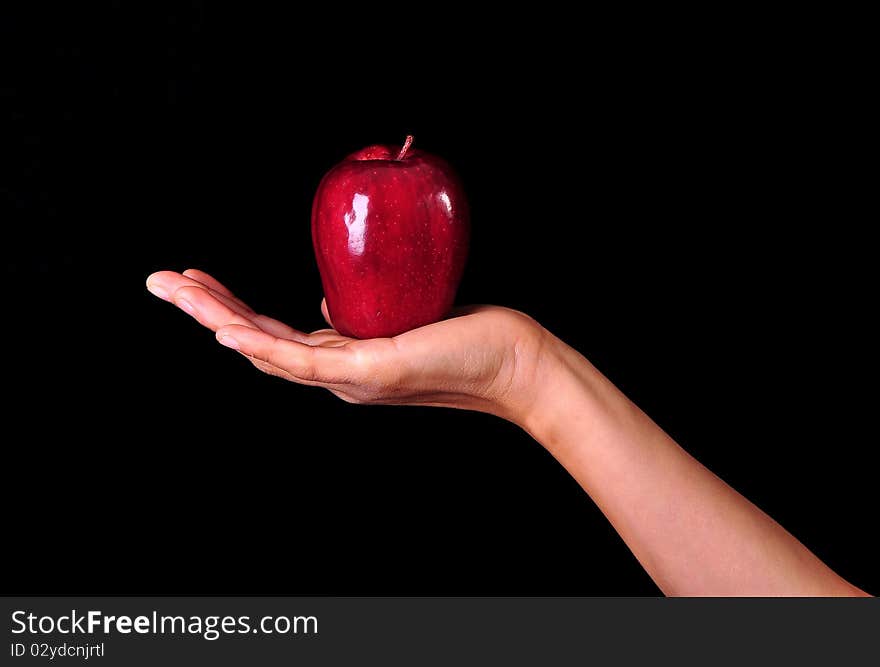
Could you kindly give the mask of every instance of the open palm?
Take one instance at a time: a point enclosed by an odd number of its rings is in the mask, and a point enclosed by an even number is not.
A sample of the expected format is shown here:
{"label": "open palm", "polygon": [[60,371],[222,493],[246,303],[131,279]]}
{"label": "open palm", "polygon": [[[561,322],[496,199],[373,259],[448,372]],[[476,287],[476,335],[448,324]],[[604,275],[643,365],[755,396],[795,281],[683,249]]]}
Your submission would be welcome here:
{"label": "open palm", "polygon": [[[260,370],[300,384],[324,387],[344,400],[355,403],[422,404],[479,410],[510,418],[529,404],[546,332],[535,321],[520,312],[495,306],[472,306],[459,309],[449,319],[390,338],[359,340],[341,335],[331,328],[305,333],[269,317],[256,313],[209,274],[191,269],[183,272],[161,271],[148,276],[147,287],[154,294],[177,305],[215,333],[219,342],[243,354]],[[323,315],[332,328],[325,301],[321,303]]]}

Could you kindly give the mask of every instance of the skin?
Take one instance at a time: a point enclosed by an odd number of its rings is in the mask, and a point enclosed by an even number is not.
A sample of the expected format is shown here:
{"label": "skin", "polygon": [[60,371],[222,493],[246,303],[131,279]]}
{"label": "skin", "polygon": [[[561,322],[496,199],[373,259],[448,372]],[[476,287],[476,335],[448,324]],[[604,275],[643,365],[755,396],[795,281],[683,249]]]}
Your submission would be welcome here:
{"label": "skin", "polygon": [[[218,341],[242,355],[261,371],[301,384],[325,388],[349,403],[429,405],[484,411],[515,422],[549,450],[597,504],[664,594],[694,596],[862,596],[866,594],[837,575],[781,526],[688,454],[578,353],[523,313],[495,306],[473,306],[457,310],[452,318],[390,338],[360,340],[344,337],[331,328],[305,333],[254,311],[208,274],[192,269],[181,274],[167,270],[150,275],[146,287],[157,296],[175,304],[215,333]],[[321,308],[330,326],[326,305]]]}

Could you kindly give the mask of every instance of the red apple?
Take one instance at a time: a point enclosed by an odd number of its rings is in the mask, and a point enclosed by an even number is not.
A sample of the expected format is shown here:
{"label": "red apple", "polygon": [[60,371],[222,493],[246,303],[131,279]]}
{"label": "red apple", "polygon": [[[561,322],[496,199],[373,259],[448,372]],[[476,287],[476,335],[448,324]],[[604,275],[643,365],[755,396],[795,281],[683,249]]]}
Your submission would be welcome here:
{"label": "red apple", "polygon": [[388,337],[438,321],[450,312],[465,263],[469,239],[469,211],[460,181],[449,165],[438,157],[411,148],[412,136],[408,136],[402,148],[374,145],[353,153],[324,176],[315,195],[312,212],[312,237],[330,318],[339,333],[359,338]]}

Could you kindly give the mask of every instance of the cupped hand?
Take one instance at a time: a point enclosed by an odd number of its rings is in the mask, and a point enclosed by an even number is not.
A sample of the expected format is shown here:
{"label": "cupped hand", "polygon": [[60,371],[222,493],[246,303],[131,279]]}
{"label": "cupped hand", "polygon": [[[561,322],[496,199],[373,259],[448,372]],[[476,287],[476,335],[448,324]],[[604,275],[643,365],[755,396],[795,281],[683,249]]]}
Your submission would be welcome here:
{"label": "cupped hand", "polygon": [[[532,403],[542,362],[542,351],[550,334],[525,314],[495,306],[471,306],[457,310],[451,318],[389,338],[361,340],[346,337],[331,328],[305,333],[269,317],[256,313],[214,278],[201,271],[191,269],[183,272],[161,271],[148,276],[147,288],[155,295],[178,306],[216,334],[217,341],[243,355],[261,371],[301,384],[323,387],[349,403],[418,404],[481,410],[519,422]],[[325,302],[321,303],[322,313],[332,328]]]}

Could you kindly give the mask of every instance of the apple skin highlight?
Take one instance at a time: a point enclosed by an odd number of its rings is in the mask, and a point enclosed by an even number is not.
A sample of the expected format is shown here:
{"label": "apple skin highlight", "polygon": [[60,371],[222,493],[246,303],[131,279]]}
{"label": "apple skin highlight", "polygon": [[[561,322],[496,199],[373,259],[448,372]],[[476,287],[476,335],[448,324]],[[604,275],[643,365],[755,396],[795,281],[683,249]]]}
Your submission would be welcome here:
{"label": "apple skin highlight", "polygon": [[360,338],[390,337],[443,319],[450,312],[466,261],[470,232],[469,208],[459,179],[448,163],[438,157],[411,148],[412,136],[400,147],[373,145],[351,154],[322,178],[313,202],[311,225],[313,243],[328,309],[334,328],[344,335]]}

